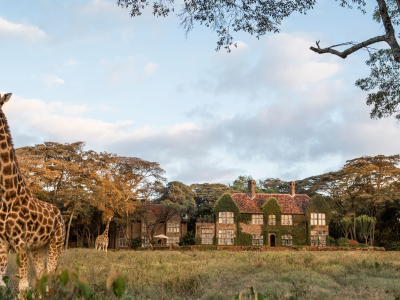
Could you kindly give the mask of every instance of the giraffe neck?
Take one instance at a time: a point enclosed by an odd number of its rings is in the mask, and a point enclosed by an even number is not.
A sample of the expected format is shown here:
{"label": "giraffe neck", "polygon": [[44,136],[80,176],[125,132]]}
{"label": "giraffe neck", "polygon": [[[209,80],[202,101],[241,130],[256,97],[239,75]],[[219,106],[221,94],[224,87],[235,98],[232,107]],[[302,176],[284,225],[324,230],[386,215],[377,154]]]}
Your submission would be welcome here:
{"label": "giraffe neck", "polygon": [[103,236],[108,236],[109,226],[111,220],[109,219],[107,223],[106,228],[103,234]]}
{"label": "giraffe neck", "polygon": [[15,154],[15,150],[14,150],[10,131],[8,125],[7,120],[2,110],[0,108],[0,188],[4,195],[1,199],[8,204],[16,200],[18,196],[28,194],[26,195],[31,196],[31,192],[25,183],[19,171],[18,165]]}

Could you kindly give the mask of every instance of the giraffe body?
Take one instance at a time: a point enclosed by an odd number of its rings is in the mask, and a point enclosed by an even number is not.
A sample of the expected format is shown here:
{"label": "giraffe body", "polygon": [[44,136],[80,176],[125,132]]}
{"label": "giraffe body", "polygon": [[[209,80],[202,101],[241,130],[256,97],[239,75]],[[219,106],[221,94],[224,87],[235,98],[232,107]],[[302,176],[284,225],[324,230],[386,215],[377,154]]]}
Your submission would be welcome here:
{"label": "giraffe body", "polygon": [[28,256],[30,251],[32,253],[35,269],[38,277],[47,265],[47,271],[51,273],[56,269],[65,237],[65,225],[62,217],[58,209],[54,206],[48,203],[36,199],[33,195],[19,170],[12,142],[11,135],[6,118],[2,110],[2,105],[10,99],[11,94],[5,94],[2,98],[0,94],[0,191],[1,195],[0,210],[0,285],[4,285],[2,278],[6,275],[8,253],[11,248],[20,254],[20,275],[19,290],[24,291],[29,287],[27,270],[28,266]]}
{"label": "giraffe body", "polygon": [[112,216],[111,216],[107,218],[109,219],[108,220],[105,231],[104,230],[103,234],[98,236],[95,241],[95,249],[98,250],[104,250],[106,253],[107,251],[109,239],[108,237],[109,225],[112,218]]}

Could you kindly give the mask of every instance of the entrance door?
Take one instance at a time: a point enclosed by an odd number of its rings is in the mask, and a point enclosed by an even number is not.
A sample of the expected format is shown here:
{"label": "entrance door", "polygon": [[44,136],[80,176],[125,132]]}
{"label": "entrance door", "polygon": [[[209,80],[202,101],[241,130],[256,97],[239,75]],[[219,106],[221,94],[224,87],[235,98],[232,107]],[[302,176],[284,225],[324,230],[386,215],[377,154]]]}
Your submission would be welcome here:
{"label": "entrance door", "polygon": [[276,236],[272,234],[270,236],[270,245],[271,247],[275,247],[276,243]]}

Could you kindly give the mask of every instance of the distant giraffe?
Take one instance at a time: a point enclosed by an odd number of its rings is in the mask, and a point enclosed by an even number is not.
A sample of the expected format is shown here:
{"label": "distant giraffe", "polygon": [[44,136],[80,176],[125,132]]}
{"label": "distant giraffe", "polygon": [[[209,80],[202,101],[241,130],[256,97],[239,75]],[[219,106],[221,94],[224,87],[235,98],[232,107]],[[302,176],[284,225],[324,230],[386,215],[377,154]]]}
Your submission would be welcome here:
{"label": "distant giraffe", "polygon": [[104,230],[103,234],[98,236],[95,241],[95,248],[96,250],[100,250],[103,249],[106,253],[107,251],[109,239],[108,237],[109,225],[113,217],[111,216],[109,216],[105,231]]}
{"label": "distant giraffe", "polygon": [[22,292],[28,289],[29,285],[28,280],[28,253],[32,253],[37,276],[39,276],[47,263],[47,271],[54,272],[58,263],[64,241],[65,233],[65,225],[62,217],[58,209],[54,206],[48,203],[36,199],[33,195],[19,170],[18,164],[13,146],[10,130],[5,116],[2,110],[3,105],[10,99],[12,94],[5,94],[2,98],[0,94],[0,188],[1,192],[0,211],[0,285],[6,285],[2,279],[6,275],[7,262],[7,258],[10,247],[20,254],[19,289]]}

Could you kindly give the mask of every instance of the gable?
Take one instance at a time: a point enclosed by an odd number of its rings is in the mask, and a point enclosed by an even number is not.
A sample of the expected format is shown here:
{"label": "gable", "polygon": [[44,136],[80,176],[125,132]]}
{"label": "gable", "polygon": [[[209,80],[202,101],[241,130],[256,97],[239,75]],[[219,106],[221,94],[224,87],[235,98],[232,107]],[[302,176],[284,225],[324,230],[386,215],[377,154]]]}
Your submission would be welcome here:
{"label": "gable", "polygon": [[293,196],[286,194],[263,194],[257,193],[252,199],[245,193],[236,193],[231,195],[232,199],[235,201],[238,206],[241,213],[257,213],[262,214],[263,212],[261,207],[269,198],[274,197],[282,208],[282,214],[305,214],[307,206],[310,201],[310,196],[303,194],[297,194]]}

